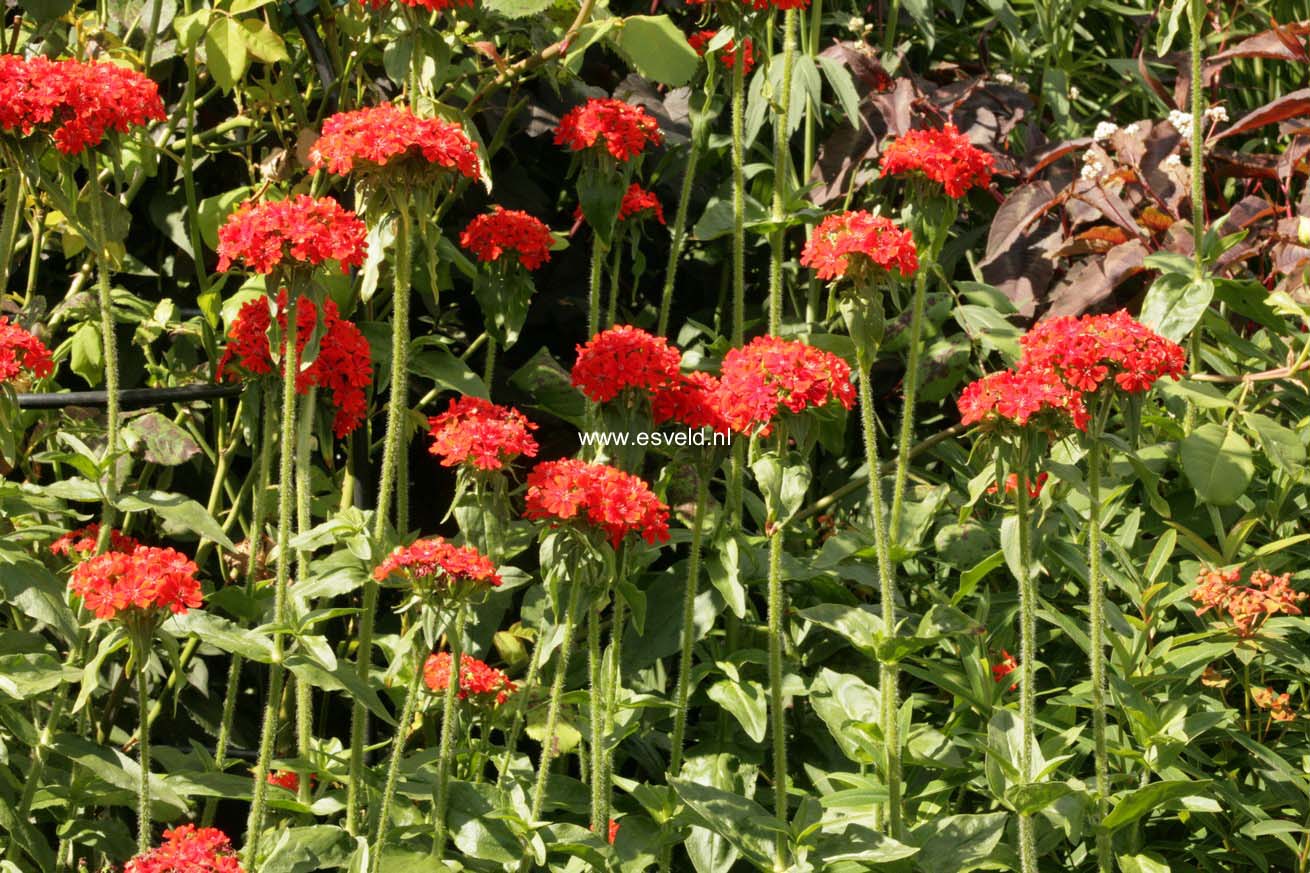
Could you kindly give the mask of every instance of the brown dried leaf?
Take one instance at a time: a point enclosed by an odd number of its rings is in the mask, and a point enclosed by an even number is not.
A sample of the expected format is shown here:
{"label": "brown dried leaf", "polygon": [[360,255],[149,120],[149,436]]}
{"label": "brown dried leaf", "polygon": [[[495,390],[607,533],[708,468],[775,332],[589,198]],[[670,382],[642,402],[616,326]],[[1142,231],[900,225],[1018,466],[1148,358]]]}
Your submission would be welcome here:
{"label": "brown dried leaf", "polygon": [[1211,136],[1210,141],[1216,141],[1260,127],[1294,117],[1310,114],[1310,89],[1300,89],[1276,99],[1244,116],[1226,129]]}

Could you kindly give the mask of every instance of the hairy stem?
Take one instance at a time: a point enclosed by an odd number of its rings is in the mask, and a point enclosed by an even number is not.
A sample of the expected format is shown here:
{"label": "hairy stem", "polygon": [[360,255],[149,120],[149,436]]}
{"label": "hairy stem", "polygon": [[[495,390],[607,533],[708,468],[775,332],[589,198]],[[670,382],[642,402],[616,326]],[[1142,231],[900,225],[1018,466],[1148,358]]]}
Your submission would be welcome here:
{"label": "hairy stem", "polygon": [[898,536],[911,457],[911,444],[914,428],[914,416],[920,371],[922,336],[926,294],[927,272],[923,269],[915,280],[909,336],[907,368],[904,379],[903,404],[897,450],[891,509],[888,526],[892,537]]}
{"label": "hairy stem", "polygon": [[376,827],[370,854],[370,873],[378,873],[381,867],[384,844],[392,806],[394,802],[401,763],[408,732],[413,723],[418,702],[423,692],[421,687],[424,673],[422,649],[416,647],[411,677],[407,686],[395,738],[388,763],[380,805],[378,809]]}
{"label": "hairy stem", "polygon": [[1206,6],[1205,0],[1190,0],[1191,103],[1192,126],[1191,145],[1192,160],[1190,169],[1194,254],[1197,277],[1201,275],[1203,268],[1202,242],[1204,234],[1205,211],[1203,126],[1205,121],[1205,101],[1203,91],[1202,46],[1202,35]]}
{"label": "hairy stem", "polygon": [[789,8],[784,14],[783,35],[783,71],[774,120],[774,158],[771,218],[778,226],[770,236],[771,254],[768,327],[770,334],[777,335],[781,328],[784,292],[783,281],[783,266],[785,250],[785,230],[780,226],[785,218],[785,190],[787,186],[790,162],[788,128],[788,118],[790,107],[790,95],[794,66],[797,9]]}
{"label": "hairy stem", "polygon": [[603,816],[605,786],[604,781],[605,770],[603,758],[604,752],[603,732],[604,698],[604,678],[600,642],[600,604],[591,604],[588,608],[587,647],[588,657],[590,734],[589,738],[590,764],[590,820],[592,832],[603,835],[606,822]]}
{"label": "hairy stem", "polygon": [[[302,402],[296,445],[296,493],[298,534],[305,535],[312,527],[311,453],[310,449],[315,423],[317,387],[311,387]],[[295,681],[295,708],[297,753],[302,761],[308,761],[313,747],[313,700],[312,685],[298,677]],[[307,583],[310,576],[310,550],[297,550],[297,578],[302,585]],[[306,805],[310,800],[310,779],[300,779],[297,798]]]}
{"label": "hairy stem", "polygon": [[694,118],[692,136],[679,194],[678,202],[671,231],[670,249],[665,271],[656,334],[662,336],[667,333],[678,267],[686,240],[686,228],[691,194],[695,179],[695,174],[702,147],[699,132],[702,123]]}
{"label": "hairy stem", "polygon": [[[1028,784],[1034,780],[1032,750],[1035,740],[1035,679],[1036,593],[1031,571],[1032,556],[1029,499],[1026,483],[1030,474],[1026,446],[1020,449],[1020,460],[1017,465],[1020,482],[1016,489],[1017,529],[1019,548],[1019,579],[1021,658],[1021,689],[1020,712],[1022,731],[1019,767],[1021,783]],[[1038,873],[1033,817],[1029,813],[1018,816],[1019,850],[1022,873]]]}
{"label": "hairy stem", "polygon": [[145,639],[134,639],[132,646],[139,714],[138,751],[140,769],[138,791],[138,853],[144,853],[150,850],[152,841],[151,802],[149,778],[151,759],[151,750],[147,717],[149,702],[146,668],[149,646]]}
{"label": "hairy stem", "polygon": [[[774,813],[780,825],[784,825],[788,820],[786,729],[784,721],[783,690],[783,667],[784,599],[782,576],[783,531],[779,524],[769,536],[769,564],[767,612],[768,632],[769,699],[774,789]],[[786,868],[786,837],[779,835],[775,843],[775,868],[781,870]]]}
{"label": "hairy stem", "polygon": [[106,394],[107,437],[105,482],[100,531],[97,552],[103,551],[107,546],[116,514],[116,502],[118,495],[118,457],[120,422],[119,374],[115,323],[112,305],[110,274],[111,269],[102,198],[108,194],[99,188],[98,162],[93,158],[90,165],[90,190],[92,230],[96,238],[97,284]]}
{"label": "hairy stem", "polygon": [[594,336],[600,331],[601,299],[605,245],[599,235],[593,230],[593,236],[589,282],[588,311],[588,338]]}
{"label": "hairy stem", "polygon": [[[733,212],[732,261],[732,305],[731,328],[732,345],[738,347],[744,344],[745,297],[745,208],[744,143],[745,83],[744,64],[736,63],[732,71],[731,117],[732,208]],[[726,497],[728,516],[737,524],[742,520],[744,474],[746,459],[746,440],[733,440]]]}
{"label": "hairy stem", "polygon": [[[3,183],[4,191],[3,210],[0,214],[0,293],[7,291],[11,265],[10,262],[22,203],[21,198],[23,186],[22,175],[17,169],[4,171],[0,179]],[[31,257],[38,260],[39,255],[34,236]]]}
{"label": "hairy stem", "polygon": [[1113,864],[1109,835],[1099,824],[1108,811],[1109,784],[1108,773],[1106,690],[1104,583],[1101,570],[1101,509],[1100,488],[1102,449],[1099,433],[1092,433],[1088,450],[1089,523],[1087,536],[1088,563],[1090,666],[1092,690],[1095,778],[1097,797],[1097,812],[1096,849],[1098,868],[1101,873],[1111,873]]}
{"label": "hairy stem", "polygon": [[550,760],[555,755],[556,733],[561,698],[566,680],[568,663],[574,639],[574,628],[581,586],[581,582],[574,580],[567,583],[570,589],[563,621],[564,633],[551,689],[542,744],[542,752],[530,809],[530,817],[532,824],[539,821],[544,804],[547,785],[549,780]]}
{"label": "hairy stem", "polygon": [[447,839],[447,826],[446,819],[449,796],[449,770],[454,748],[454,739],[457,693],[460,685],[463,653],[462,644],[466,615],[466,608],[461,604],[455,613],[452,632],[448,634],[448,645],[451,655],[450,673],[443,698],[441,731],[438,751],[436,796],[434,807],[434,854],[437,859],[443,858]]}

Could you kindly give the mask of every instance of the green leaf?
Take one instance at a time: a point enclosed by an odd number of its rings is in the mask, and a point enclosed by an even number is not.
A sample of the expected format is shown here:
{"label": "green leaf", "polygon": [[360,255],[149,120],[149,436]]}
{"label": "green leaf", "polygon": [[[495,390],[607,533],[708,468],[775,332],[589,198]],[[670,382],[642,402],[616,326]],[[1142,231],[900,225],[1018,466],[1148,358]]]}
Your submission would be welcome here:
{"label": "green leaf", "polygon": [[762,869],[773,869],[772,855],[776,834],[776,819],[757,803],[736,793],[674,777],[670,783],[679,797],[704,827],[726,840]]}
{"label": "green leaf", "polygon": [[826,603],[800,610],[799,615],[803,618],[837,633],[866,655],[874,658],[878,646],[885,636],[881,617],[875,614],[871,608],[833,603]]}
{"label": "green leaf", "polygon": [[247,12],[253,11],[274,2],[274,0],[233,0],[229,11],[234,15],[238,15]]}
{"label": "green leaf", "polygon": [[19,0],[18,6],[38,22],[46,22],[53,21],[67,14],[73,7],[75,0]]}
{"label": "green leaf", "polygon": [[555,0],[483,0],[482,7],[512,19],[523,18],[538,15],[550,8]]}
{"label": "green leaf", "polygon": [[1199,322],[1214,296],[1214,285],[1210,279],[1187,280],[1177,274],[1169,273],[1160,276],[1148,291],[1142,303],[1140,321],[1174,342],[1181,342]]}
{"label": "green leaf", "polygon": [[[140,764],[115,747],[100,745],[76,735],[64,733],[56,737],[51,745],[53,751],[86,770],[104,782],[130,796],[124,803],[135,804],[140,774]],[[168,820],[187,811],[188,803],[165,783],[160,775],[152,773],[150,777],[150,789],[153,812],[161,819]]]}
{"label": "green leaf", "polygon": [[164,625],[165,630],[182,634],[197,636],[202,643],[213,646],[226,652],[238,654],[247,659],[267,664],[273,661],[272,642],[270,638],[246,629],[229,620],[200,609],[193,609],[184,614],[173,616]]}
{"label": "green leaf", "polygon": [[440,387],[466,395],[485,399],[489,396],[487,386],[468,366],[445,347],[438,344],[431,337],[423,337],[412,343],[409,363],[410,373],[429,379]]}
{"label": "green leaf", "polygon": [[708,693],[709,698],[734,716],[751,739],[757,743],[763,742],[767,732],[767,700],[762,686],[757,681],[721,680],[709,688]]}
{"label": "green leaf", "polygon": [[228,551],[236,551],[236,547],[223,531],[217,521],[196,501],[178,494],[159,491],[151,491],[121,495],[116,502],[116,507],[125,512],[151,511],[164,521],[166,529],[183,530],[193,533],[203,539],[208,539]]}
{"label": "green leaf", "polygon": [[1199,794],[1210,784],[1210,780],[1195,781],[1184,779],[1155,782],[1130,792],[1118,801],[1102,823],[1108,831],[1113,831],[1136,820],[1169,802],[1187,796]]}
{"label": "green leaf", "polygon": [[1306,459],[1306,450],[1296,432],[1265,415],[1248,411],[1244,416],[1245,422],[1255,433],[1268,458],[1274,465],[1295,477],[1299,477],[1303,473]]}
{"label": "green leaf", "polygon": [[1233,430],[1210,422],[1196,429],[1183,440],[1180,446],[1180,455],[1184,472],[1200,499],[1214,506],[1226,506],[1236,502],[1246,490],[1255,474],[1251,446]]}
{"label": "green leaf", "polygon": [[284,41],[263,19],[251,18],[240,22],[243,40],[248,53],[261,61],[268,64],[288,61],[289,57]]}
{"label": "green leaf", "polygon": [[1008,814],[1002,812],[974,815],[957,815],[934,819],[914,830],[914,838],[920,845],[920,852],[915,861],[917,867],[925,873],[939,873],[950,870],[954,873],[965,873],[983,866],[1003,836]]}
{"label": "green leaf", "polygon": [[173,22],[173,27],[178,36],[179,48],[190,50],[194,49],[200,42],[208,25],[212,10],[205,8],[196,11],[188,15],[178,15]]}
{"label": "green leaf", "polygon": [[880,698],[877,690],[855,675],[838,673],[825,667],[820,669],[810,700],[811,706],[823,721],[845,756],[854,763],[866,766],[880,762],[882,744],[868,728],[874,725],[880,711]]}
{"label": "green leaf", "polygon": [[534,406],[551,414],[581,429],[587,427],[587,403],[585,398],[572,384],[570,375],[552,356],[547,348],[543,347],[508,379],[511,385],[531,396],[535,401]]}
{"label": "green leaf", "polygon": [[66,668],[50,655],[45,653],[26,653],[0,656],[0,691],[15,699],[22,700],[48,692],[68,681],[74,681],[80,677],[80,671],[75,668]]}
{"label": "green leaf", "polygon": [[[1122,873],[1171,873],[1171,866],[1157,854],[1147,854],[1121,855],[1117,857],[1119,868]],[[1180,8],[1185,4],[1179,3]]]}
{"label": "green leaf", "polygon": [[234,18],[222,16],[215,19],[206,33],[204,41],[206,66],[214,80],[224,91],[232,91],[244,76],[248,65],[247,45],[244,28]]}
{"label": "green leaf", "polygon": [[66,586],[41,564],[27,557],[6,550],[0,552],[0,596],[27,616],[52,627],[66,640],[73,640],[77,634],[77,627],[73,612],[66,603]]}
{"label": "green leaf", "polygon": [[630,60],[640,74],[659,83],[674,86],[686,84],[696,73],[700,65],[699,55],[691,47],[682,31],[665,15],[636,15],[623,19],[620,26],[610,34],[620,52]]}
{"label": "green leaf", "polygon": [[1013,785],[1007,793],[1006,800],[1019,814],[1035,814],[1052,805],[1061,798],[1074,792],[1068,784],[1061,782],[1037,782]]}
{"label": "green leaf", "polygon": [[835,58],[820,55],[817,60],[824,76],[835,93],[852,127],[860,127],[862,120],[859,108],[860,99],[855,87],[848,68]]}
{"label": "green leaf", "polygon": [[129,420],[124,429],[124,434],[130,443],[134,440],[144,444],[144,459],[148,462],[165,466],[179,466],[201,452],[201,448],[189,434],[169,418],[155,410]]}
{"label": "green leaf", "polygon": [[365,682],[357,675],[355,665],[347,662],[339,662],[334,670],[329,670],[315,659],[310,651],[292,653],[286,659],[286,666],[299,679],[327,692],[345,691],[350,698],[361,702],[374,714],[390,725],[395,725],[395,720],[383,705],[372,685]]}
{"label": "green leaf", "polygon": [[99,331],[96,325],[87,321],[78,328],[71,341],[71,352],[70,369],[85,380],[87,384],[94,387],[103,381],[104,366],[102,345]]}

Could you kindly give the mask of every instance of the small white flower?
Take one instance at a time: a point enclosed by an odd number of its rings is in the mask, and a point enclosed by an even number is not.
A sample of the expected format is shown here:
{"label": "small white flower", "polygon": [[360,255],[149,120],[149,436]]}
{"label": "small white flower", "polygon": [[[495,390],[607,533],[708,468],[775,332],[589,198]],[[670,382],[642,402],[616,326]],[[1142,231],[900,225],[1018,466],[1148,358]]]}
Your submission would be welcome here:
{"label": "small white flower", "polygon": [[865,20],[860,16],[853,16],[848,21],[847,26],[850,31],[857,34],[863,32],[865,25]]}
{"label": "small white flower", "polygon": [[1085,152],[1083,158],[1083,166],[1080,172],[1081,178],[1088,181],[1095,182],[1099,181],[1105,174],[1105,167],[1099,156],[1092,152]]}
{"label": "small white flower", "polygon": [[1183,112],[1179,110],[1172,110],[1169,114],[1168,119],[1172,126],[1177,130],[1184,141],[1190,141],[1193,132],[1192,117],[1190,113]]}
{"label": "small white flower", "polygon": [[999,83],[1003,85],[1013,85],[1015,80],[1012,74],[1002,71],[994,74],[994,79]]}
{"label": "small white flower", "polygon": [[1225,123],[1229,121],[1229,117],[1224,106],[1215,106],[1206,109],[1204,115],[1212,123]]}
{"label": "small white flower", "polygon": [[1123,129],[1126,134],[1133,137],[1137,136],[1145,132],[1147,128],[1147,122],[1140,120],[1132,123]]}
{"label": "small white flower", "polygon": [[1166,170],[1181,169],[1185,169],[1180,155],[1175,153],[1170,155],[1163,161],[1162,165]]}
{"label": "small white flower", "polygon": [[1119,131],[1119,127],[1112,122],[1106,121],[1102,121],[1097,124],[1092,137],[1097,142],[1102,142],[1107,140]]}
{"label": "small white flower", "polygon": [[1079,88],[1076,86],[1071,86],[1068,94],[1070,101],[1077,101],[1080,97],[1081,93]]}

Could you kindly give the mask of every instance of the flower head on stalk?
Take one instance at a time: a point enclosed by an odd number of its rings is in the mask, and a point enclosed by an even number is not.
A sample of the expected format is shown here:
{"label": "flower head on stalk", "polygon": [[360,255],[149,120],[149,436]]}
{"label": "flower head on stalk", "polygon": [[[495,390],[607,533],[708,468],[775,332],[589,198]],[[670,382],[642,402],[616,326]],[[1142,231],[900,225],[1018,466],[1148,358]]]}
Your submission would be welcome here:
{"label": "flower head on stalk", "polygon": [[500,470],[519,456],[535,457],[539,446],[531,434],[538,426],[516,409],[495,404],[482,398],[463,396],[452,400],[446,411],[429,419],[430,435],[433,441],[429,448],[430,453],[439,458],[442,466],[451,467],[463,465],[476,470],[487,471]]}
{"label": "flower head on stalk", "polygon": [[963,197],[972,187],[988,187],[995,162],[992,156],[972,145],[968,137],[960,133],[954,124],[948,123],[941,128],[912,130],[888,144],[882,152],[881,177],[912,174],[920,175],[940,185],[949,197],[957,199]]}
{"label": "flower head on stalk", "polygon": [[610,466],[575,459],[541,462],[528,474],[525,516],[530,519],[542,519],[560,523],[588,525],[604,534],[611,546],[616,547],[629,534],[638,534],[649,544],[668,541],[668,506],[658,499],[643,479]]}
{"label": "flower head on stalk", "polygon": [[407,107],[382,104],[377,106],[334,114],[324,121],[321,135],[310,151],[310,170],[324,169],[335,175],[355,175],[376,184],[419,185],[443,180],[459,175],[472,180],[480,179],[481,173],[476,147],[460,125],[440,119],[420,117]]}
{"label": "flower head on stalk", "polygon": [[810,408],[824,408],[834,401],[848,411],[854,405],[855,393],[849,365],[838,356],[798,341],[788,340],[773,336],[760,336],[743,347],[730,350],[723,360],[718,385],[714,392],[714,404],[730,428],[738,433],[768,435],[777,417],[784,412],[799,414]]}
{"label": "flower head on stalk", "polygon": [[1309,595],[1291,588],[1291,573],[1274,575],[1262,569],[1253,570],[1243,585],[1240,567],[1226,570],[1207,569],[1202,572],[1190,598],[1198,604],[1195,615],[1200,616],[1212,610],[1231,624],[1234,631],[1240,638],[1247,639],[1256,635],[1266,620],[1279,614],[1302,615],[1301,605]]}
{"label": "flower head on stalk", "polygon": [[165,831],[163,844],[128,861],[123,873],[245,873],[228,837],[216,828],[197,828],[191,823]]}
{"label": "flower head on stalk", "polygon": [[352,266],[361,266],[365,257],[367,228],[362,220],[331,198],[313,198],[307,195],[299,195],[285,200],[245,201],[233,212],[218,233],[219,272],[226,271],[238,262],[257,274],[270,274],[277,270],[317,266],[329,261],[337,261],[344,274]]}
{"label": "flower head on stalk", "polygon": [[890,219],[860,210],[828,216],[818,225],[803,249],[800,264],[814,269],[820,280],[860,279],[874,275],[896,273],[906,279],[918,270],[918,254],[911,231],[901,229]]}
{"label": "flower head on stalk", "polygon": [[658,198],[653,192],[643,188],[636,183],[632,183],[623,196],[618,215],[619,220],[625,220],[630,218],[641,219],[652,217],[662,225],[666,223],[661,203]]}
{"label": "flower head on stalk", "polygon": [[54,366],[49,349],[30,332],[18,325],[10,322],[8,317],[0,316],[0,383],[9,383],[25,371],[37,378],[42,378],[53,374]]}
{"label": "flower head on stalk", "polygon": [[[97,547],[101,525],[95,521],[85,526],[63,534],[50,545],[50,551],[53,555],[66,557],[76,563],[91,557]],[[135,538],[122,534],[118,529],[110,529],[109,551],[129,553],[141,545]]]}
{"label": "flower head on stalk", "polygon": [[394,3],[415,8],[421,8],[431,12],[439,12],[458,7],[473,8],[473,0],[358,0],[366,9],[381,10],[387,8]]}
{"label": "flower head on stalk", "polygon": [[721,433],[728,433],[731,429],[718,406],[719,379],[700,370],[678,377],[656,390],[652,397],[652,417],[656,426],[671,421],[696,429],[707,427]]}
{"label": "flower head on stalk", "polygon": [[[273,786],[283,788],[293,793],[298,792],[300,785],[300,776],[296,772],[287,770],[281,770],[277,771],[270,771],[267,776],[267,783]],[[313,779],[311,776],[311,784]]]}
{"label": "flower head on stalk", "polygon": [[1290,695],[1286,692],[1279,694],[1271,687],[1252,689],[1251,694],[1252,699],[1260,708],[1268,710],[1271,720],[1282,722],[1289,722],[1295,719],[1296,715],[1290,704]]}
{"label": "flower head on stalk", "polygon": [[1040,322],[1019,339],[1023,350],[1021,366],[1055,370],[1073,388],[1089,394],[1106,387],[1130,394],[1145,393],[1160,377],[1180,378],[1186,366],[1186,355],[1182,347],[1160,335],[1134,319],[1123,309],[1112,314],[1056,317]]}
{"label": "flower head on stalk", "polygon": [[[811,0],[742,0],[742,6],[747,6],[756,11],[767,11],[772,10],[785,11],[791,9],[805,9],[809,7]],[[690,5],[702,5],[715,0],[686,0]]]}
{"label": "flower head on stalk", "polygon": [[[328,391],[335,410],[333,425],[334,435],[341,439],[357,428],[367,416],[367,393],[372,377],[371,349],[364,335],[354,323],[340,317],[335,302],[329,299],[323,303],[323,333],[316,358],[297,373],[296,391],[306,395],[312,386]],[[243,304],[229,331],[228,343],[217,368],[217,379],[237,379],[242,375],[261,376],[274,372],[274,363],[269,346],[268,333],[271,321],[267,299],[259,298]],[[313,302],[302,298],[297,307],[297,353],[303,353],[318,322],[318,311]],[[283,290],[278,297],[278,322],[281,330],[287,329],[287,294]]]}
{"label": "flower head on stalk", "polygon": [[596,151],[607,153],[618,162],[627,162],[641,154],[647,146],[661,144],[663,137],[656,119],[643,108],[614,98],[592,98],[585,103],[570,110],[561,118],[555,134],[555,143],[575,152]]}
{"label": "flower head on stalk", "polygon": [[460,236],[460,245],[474,254],[483,263],[504,262],[511,253],[516,256],[521,266],[530,271],[534,271],[550,260],[550,251],[555,241],[548,227],[538,219],[521,210],[508,210],[496,205],[491,212],[477,216],[470,222]]}
{"label": "flower head on stalk", "polygon": [[986,429],[1026,428],[1030,426],[1057,433],[1069,425],[1079,430],[1086,430],[1088,416],[1081,391],[1071,388],[1050,368],[1022,368],[992,373],[966,386],[957,401],[963,425],[979,424]]}
{"label": "flower head on stalk", "polygon": [[81,598],[99,620],[118,619],[129,625],[151,629],[167,614],[181,614],[201,605],[203,598],[197,577],[199,567],[184,555],[172,549],[139,545],[127,552],[107,552],[82,562],[72,570],[69,586],[70,591]]}
{"label": "flower head on stalk", "polygon": [[27,59],[4,53],[0,58],[0,131],[13,135],[27,136],[38,130],[48,133],[59,152],[72,157],[99,145],[110,130],[125,133],[134,127],[165,119],[164,107],[155,82],[139,72],[107,62],[87,62],[71,59],[52,61],[40,56]]}
{"label": "flower head on stalk", "polygon": [[[719,32],[717,29],[706,29],[688,36],[687,41],[699,55],[704,56],[708,49],[709,44]],[[728,70],[732,70],[736,65],[738,54],[736,40],[730,39],[715,51],[721,64]],[[751,38],[744,38],[742,42],[742,51],[743,75],[749,75],[755,65],[754,48]]]}
{"label": "flower head on stalk", "polygon": [[502,584],[493,562],[473,547],[456,545],[437,536],[419,540],[407,546],[398,547],[379,564],[372,576],[381,583],[397,577],[410,588],[416,601],[443,608],[477,597]]}
{"label": "flower head on stalk", "polygon": [[572,370],[572,383],[594,402],[609,402],[628,389],[651,394],[679,379],[681,354],[663,337],[658,337],[632,325],[619,325],[596,334],[586,344],[577,346],[578,356]]}
{"label": "flower head on stalk", "polygon": [[[492,709],[505,703],[518,686],[508,678],[507,674],[464,652],[459,660],[461,665],[457,695],[459,700],[466,700],[486,709]],[[443,692],[448,688],[451,671],[451,652],[444,651],[429,655],[424,664],[424,682],[430,690],[437,693]]]}

